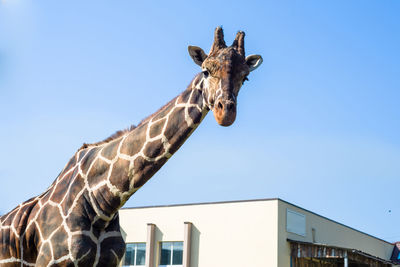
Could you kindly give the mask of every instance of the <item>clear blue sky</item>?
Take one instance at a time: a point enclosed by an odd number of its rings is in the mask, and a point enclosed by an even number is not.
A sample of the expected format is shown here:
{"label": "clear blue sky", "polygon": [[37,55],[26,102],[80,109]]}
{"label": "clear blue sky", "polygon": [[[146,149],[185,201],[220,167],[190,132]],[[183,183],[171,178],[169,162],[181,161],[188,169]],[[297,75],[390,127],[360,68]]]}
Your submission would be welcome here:
{"label": "clear blue sky", "polygon": [[185,89],[192,78],[199,70],[187,53],[187,45],[197,45],[208,51],[212,41],[214,27],[220,25],[224,27],[227,43],[231,43],[237,30],[246,31],[246,54],[262,54],[264,64],[251,74],[238,97],[238,117],[234,125],[228,128],[218,126],[211,113],[178,153],[125,205],[134,206],[278,197],[345,224],[389,241],[400,240],[400,208],[398,199],[400,183],[400,1],[161,1],[152,4],[147,1],[37,1],[2,0],[0,4],[0,182],[0,213],[5,213],[21,202],[44,191],[83,142],[98,142],[116,131],[138,122]]}

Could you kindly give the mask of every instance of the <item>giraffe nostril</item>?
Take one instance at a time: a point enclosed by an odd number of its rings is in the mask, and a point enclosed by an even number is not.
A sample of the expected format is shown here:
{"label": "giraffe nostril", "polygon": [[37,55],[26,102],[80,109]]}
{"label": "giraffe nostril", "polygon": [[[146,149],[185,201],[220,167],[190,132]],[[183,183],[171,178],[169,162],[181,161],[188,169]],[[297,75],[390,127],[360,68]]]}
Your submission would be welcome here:
{"label": "giraffe nostril", "polygon": [[229,103],[227,104],[226,105],[226,109],[230,111],[234,108],[234,104],[233,103]]}
{"label": "giraffe nostril", "polygon": [[221,109],[222,111],[223,107],[222,103],[220,100],[217,105],[218,109]]}

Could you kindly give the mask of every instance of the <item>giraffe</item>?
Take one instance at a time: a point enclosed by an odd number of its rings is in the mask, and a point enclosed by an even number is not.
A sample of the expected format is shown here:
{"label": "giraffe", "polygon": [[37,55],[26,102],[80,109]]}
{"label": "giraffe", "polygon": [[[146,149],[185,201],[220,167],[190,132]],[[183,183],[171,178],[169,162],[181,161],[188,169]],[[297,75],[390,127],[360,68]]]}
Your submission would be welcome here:
{"label": "giraffe", "polygon": [[120,231],[118,212],[125,202],[155,174],[180,147],[197,127],[211,109],[217,122],[223,126],[230,126],[236,119],[236,99],[240,89],[250,72],[257,68],[262,62],[261,55],[252,55],[245,57],[244,44],[244,32],[239,31],[230,47],[225,44],[222,27],[217,27],[214,34],[214,41],[208,56],[200,47],[188,46],[189,54],[196,64],[201,66],[202,71],[196,75],[186,90],[149,117],[140,122],[138,126],[119,131],[104,141],[92,144],[84,144],[69,161],[53,183],[44,193],[21,204],[10,212],[0,217],[0,266],[117,266],[124,254],[125,244]]}

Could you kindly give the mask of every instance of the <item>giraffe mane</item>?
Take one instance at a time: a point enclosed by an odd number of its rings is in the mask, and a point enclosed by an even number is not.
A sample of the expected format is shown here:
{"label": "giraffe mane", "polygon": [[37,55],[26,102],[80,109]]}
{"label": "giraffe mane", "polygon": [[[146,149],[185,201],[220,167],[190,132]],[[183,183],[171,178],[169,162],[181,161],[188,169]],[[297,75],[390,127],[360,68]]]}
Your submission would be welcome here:
{"label": "giraffe mane", "polygon": [[[176,100],[176,98],[174,98],[166,104],[159,109],[158,111],[142,120],[140,122],[136,127],[136,125],[132,125],[125,129],[121,130],[118,131],[113,134],[105,139],[101,141],[93,143],[83,143],[83,144],[78,150],[78,152],[89,147],[102,145],[110,142],[137,128],[145,123],[158,113],[162,111],[172,102]],[[187,89],[191,88],[189,86]]]}
{"label": "giraffe mane", "polygon": [[83,143],[83,145],[77,150],[79,151],[86,148],[93,146],[98,146],[103,144],[108,143],[124,135],[124,134],[129,132],[138,127],[134,125],[132,125],[127,128],[122,130],[120,130],[118,131],[113,134],[105,139],[101,141],[93,143]]}

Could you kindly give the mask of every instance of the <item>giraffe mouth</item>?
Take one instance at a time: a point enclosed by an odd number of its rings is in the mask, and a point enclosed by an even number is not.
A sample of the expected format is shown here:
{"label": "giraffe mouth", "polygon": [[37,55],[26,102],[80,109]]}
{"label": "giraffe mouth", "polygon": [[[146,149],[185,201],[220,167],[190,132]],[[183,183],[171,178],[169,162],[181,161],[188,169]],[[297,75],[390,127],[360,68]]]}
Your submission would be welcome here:
{"label": "giraffe mouth", "polygon": [[224,126],[229,126],[233,124],[236,118],[236,104],[234,101],[230,100],[223,100],[219,99],[215,104],[214,106],[213,113],[216,120],[219,125]]}

